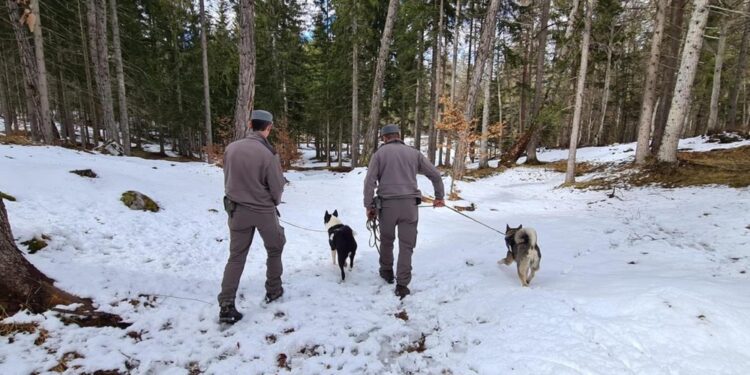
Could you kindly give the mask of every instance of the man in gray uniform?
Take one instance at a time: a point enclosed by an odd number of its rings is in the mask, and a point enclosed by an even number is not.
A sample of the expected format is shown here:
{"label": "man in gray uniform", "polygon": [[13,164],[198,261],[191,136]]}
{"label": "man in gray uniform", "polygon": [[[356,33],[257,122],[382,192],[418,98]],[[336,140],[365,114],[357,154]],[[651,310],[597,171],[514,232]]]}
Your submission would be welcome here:
{"label": "man in gray uniform", "polygon": [[229,215],[228,224],[230,231],[230,254],[225,269],[221,289],[218,299],[220,306],[220,322],[234,324],[244,316],[236,310],[235,303],[236,294],[250,246],[257,228],[264,243],[267,253],[266,295],[265,299],[266,303],[272,302],[283,295],[281,276],[283,271],[281,256],[286,241],[283,227],[279,223],[277,207],[281,200],[285,181],[279,159],[276,152],[267,139],[272,129],[272,114],[266,111],[254,110],[251,116],[251,124],[253,132],[244,138],[233,142],[227,146],[224,155],[225,196],[224,201],[225,209]]}
{"label": "man in gray uniform", "polygon": [[[405,145],[399,136],[400,131],[398,126],[390,124],[382,128],[381,137],[384,143],[371,158],[364,184],[364,203],[368,219],[373,219],[377,216],[379,220],[381,244],[380,253],[380,276],[390,284],[394,282],[393,265],[393,252],[396,230],[398,226],[399,250],[396,278],[397,285],[395,291],[396,295],[402,298],[411,293],[407,286],[411,282],[412,259],[413,250],[416,244],[418,220],[418,206],[421,201],[421,194],[417,184],[417,174],[422,174],[428,177],[432,183],[435,193],[434,207],[444,207],[444,188],[440,173],[421,152],[414,148]],[[377,197],[374,199],[374,191],[377,186]],[[376,204],[375,199],[381,203]]]}

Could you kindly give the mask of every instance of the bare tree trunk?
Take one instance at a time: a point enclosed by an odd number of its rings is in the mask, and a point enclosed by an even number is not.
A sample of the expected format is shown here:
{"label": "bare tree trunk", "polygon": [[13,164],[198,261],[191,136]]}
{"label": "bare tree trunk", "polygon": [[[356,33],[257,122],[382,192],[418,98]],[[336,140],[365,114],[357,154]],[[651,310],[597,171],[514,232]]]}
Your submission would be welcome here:
{"label": "bare tree trunk", "polygon": [[342,167],[343,165],[343,159],[342,155],[343,145],[343,124],[341,120],[337,121],[339,122],[338,132],[337,155],[338,167]]}
{"label": "bare tree trunk", "polygon": [[358,41],[357,1],[358,0],[354,0],[352,8],[352,35],[353,39],[352,48],[352,113],[351,136],[351,164],[352,168],[357,167],[359,162],[359,91],[358,52],[359,48]]}
{"label": "bare tree trunk", "polygon": [[739,60],[737,64],[733,75],[734,79],[730,81],[731,83],[729,90],[729,108],[727,120],[727,128],[731,130],[738,130],[742,123],[741,121],[738,127],[737,122],[737,109],[739,93],[739,87],[745,80],[745,75],[747,67],[748,55],[748,48],[750,44],[750,2],[748,2],[746,10],[744,14],[744,27],[742,39],[739,52],[738,53]]}
{"label": "bare tree trunk", "polygon": [[207,36],[208,30],[205,12],[205,0],[199,0],[200,23],[201,31],[201,46],[202,58],[203,80],[204,102],[204,126],[206,138],[206,147],[208,152],[206,160],[209,161],[208,155],[213,149],[212,123],[209,76],[208,58],[207,51]]}
{"label": "bare tree trunk", "polygon": [[368,161],[374,152],[376,147],[376,142],[380,119],[380,114],[383,98],[383,88],[387,58],[390,48],[394,26],[400,4],[399,0],[389,0],[389,5],[385,25],[381,39],[377,63],[373,83],[369,123],[364,142],[363,159]]}
{"label": "bare tree trunk", "polygon": [[720,26],[720,32],[718,45],[715,60],[712,88],[709,117],[707,125],[707,132],[715,131],[718,127],[718,123],[719,101],[721,85],[721,75],[723,66],[725,49],[726,49],[727,31],[727,24],[722,16],[719,22]]}
{"label": "bare tree trunk", "polygon": [[105,138],[106,142],[113,142],[120,145],[119,134],[115,123],[112,97],[111,82],[109,71],[106,24],[106,8],[103,0],[88,0],[89,43],[95,71],[95,79],[98,95],[101,105],[104,125],[107,133]]}
{"label": "bare tree trunk", "polygon": [[[488,6],[486,15],[482,24],[482,31],[479,45],[471,79],[468,88],[464,113],[464,119],[467,123],[472,122],[477,100],[477,94],[487,60],[490,55],[491,48],[495,34],[495,29],[500,0],[491,0]],[[465,160],[467,143],[464,137],[458,137],[458,144],[456,150],[456,154],[453,165],[453,180],[462,178],[465,167]]]}
{"label": "bare tree trunk", "polygon": [[662,104],[656,116],[653,128],[653,132],[651,144],[651,153],[656,155],[661,145],[673,96],[676,80],[676,75],[680,60],[679,52],[681,44],[685,10],[686,4],[688,0],[672,0],[669,8],[670,14],[669,22],[665,27],[665,40],[667,41],[666,48],[661,57],[660,69],[662,78],[661,87]]}
{"label": "bare tree trunk", "polygon": [[254,12],[255,0],[239,0],[238,19],[240,37],[239,44],[240,63],[239,76],[239,82],[235,107],[234,128],[234,139],[240,139],[245,137],[245,133],[248,126],[253,105],[255,86],[254,88],[256,60],[256,52],[254,40],[255,15]]}
{"label": "bare tree trunk", "polygon": [[703,41],[703,33],[709,15],[708,0],[695,0],[693,13],[691,17],[690,24],[686,38],[674,93],[662,144],[659,150],[657,157],[660,162],[675,163],[677,159],[676,155],[680,136],[685,118],[688,114],[693,85]]}
{"label": "bare tree trunk", "polygon": [[5,131],[7,135],[14,131],[18,131],[18,123],[11,99],[11,91],[10,82],[8,78],[6,61],[4,55],[0,54],[0,67],[2,67],[2,76],[0,76],[0,104],[2,104],[4,120],[5,120]]}
{"label": "bare tree trunk", "polygon": [[487,168],[489,156],[488,153],[488,143],[489,125],[491,101],[490,88],[492,81],[492,73],[494,62],[492,58],[485,68],[485,79],[483,83],[484,98],[483,103],[483,112],[481,130],[479,168]]}
{"label": "bare tree trunk", "polygon": [[607,62],[605,74],[605,79],[601,104],[601,109],[599,126],[594,139],[594,146],[599,146],[603,144],[602,140],[604,132],[604,128],[610,92],[612,62],[612,51],[614,47],[612,41],[614,32],[613,28],[610,28],[610,35],[607,47]]}
{"label": "bare tree trunk", "polygon": [[33,29],[35,54],[38,70],[38,74],[37,78],[40,101],[40,108],[41,112],[40,127],[45,144],[52,144],[56,139],[53,128],[55,126],[51,115],[49,97],[49,92],[43,42],[43,35],[41,19],[39,9],[39,0],[31,0],[30,3],[32,13],[35,17],[35,25]]}
{"label": "bare tree trunk", "polygon": [[[81,9],[81,0],[77,0],[77,6],[79,19],[80,35],[80,39],[84,61],[84,66],[87,88],[86,96],[89,108],[88,107],[88,112],[90,123],[94,125],[93,141],[96,147],[98,144],[99,139],[98,130],[98,122],[95,103],[93,96],[93,86],[91,76],[91,65],[89,59],[89,48],[86,47],[86,42],[87,40],[84,27],[83,18],[83,13]],[[83,126],[86,130],[86,142],[82,144],[85,150],[88,144],[88,122]]]}
{"label": "bare tree trunk", "polygon": [[39,73],[34,56],[34,51],[28,36],[24,30],[20,18],[24,10],[20,8],[18,3],[14,0],[7,0],[8,12],[18,46],[23,76],[25,100],[27,114],[26,119],[30,126],[32,138],[35,142],[43,140],[39,127],[42,120],[42,114],[38,84]]}
{"label": "bare tree trunk", "polygon": [[534,128],[531,140],[527,146],[527,159],[526,163],[538,163],[536,152],[541,134],[541,127],[538,123],[543,100],[543,89],[546,47],[547,41],[548,25],[549,13],[551,0],[543,0],[539,23],[540,29],[537,36],[537,53],[535,91],[534,98],[532,104],[532,111],[531,116],[533,121],[532,125]]}
{"label": "bare tree trunk", "polygon": [[420,37],[418,51],[419,51],[417,71],[417,84],[415,96],[415,118],[414,141],[414,146],[416,149],[421,151],[421,131],[422,123],[421,125],[422,103],[422,73],[424,61],[423,57],[424,53],[423,49],[424,47],[424,31],[420,32]]}
{"label": "bare tree trunk", "polygon": [[638,138],[636,150],[636,164],[641,165],[645,163],[649,153],[649,140],[651,133],[653,118],[655,114],[654,107],[656,96],[656,81],[658,72],[665,20],[666,10],[668,6],[669,0],[659,0],[657,3],[657,11],[655,19],[654,32],[652,37],[650,54],[647,71],[638,129]]}
{"label": "bare tree trunk", "polygon": [[125,155],[130,155],[131,151],[130,130],[125,82],[120,42],[119,26],[116,0],[110,0],[110,4],[112,16],[111,22],[112,26],[112,37],[117,81],[118,85],[119,113],[120,127],[122,134],[122,144]]}
{"label": "bare tree trunk", "polygon": [[586,0],[586,14],[584,30],[581,46],[581,59],[578,76],[574,109],[573,121],[570,142],[565,182],[567,184],[573,184],[575,181],[575,168],[576,152],[579,134],[581,115],[588,63],[590,38],[592,15],[596,0]]}
{"label": "bare tree trunk", "polygon": [[57,54],[58,69],[57,70],[57,80],[59,96],[58,105],[60,116],[61,127],[63,131],[64,136],[70,144],[75,145],[76,143],[76,138],[75,131],[69,110],[66,94],[65,80],[63,76],[63,66],[62,51],[58,49]]}
{"label": "bare tree trunk", "polygon": [[457,69],[458,47],[460,37],[461,23],[461,0],[456,0],[455,4],[456,12],[456,17],[453,47],[452,66],[451,85],[450,98],[451,102],[455,102],[456,93],[457,85]]}

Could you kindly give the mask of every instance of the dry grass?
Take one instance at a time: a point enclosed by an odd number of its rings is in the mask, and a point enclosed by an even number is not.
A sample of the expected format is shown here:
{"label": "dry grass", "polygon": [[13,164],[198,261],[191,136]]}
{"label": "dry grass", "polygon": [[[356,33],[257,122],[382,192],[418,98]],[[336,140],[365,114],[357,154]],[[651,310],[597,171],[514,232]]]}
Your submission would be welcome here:
{"label": "dry grass", "polygon": [[606,176],[575,184],[576,188],[583,189],[606,190],[616,186],[645,186],[654,185],[669,188],[712,185],[722,185],[737,188],[750,186],[750,145],[737,148],[704,152],[678,152],[678,161],[675,165],[654,163],[641,168],[636,168],[632,165],[623,165],[614,169]]}
{"label": "dry grass", "polygon": [[[582,176],[582,175],[601,171],[607,168],[607,164],[597,164],[586,162],[580,162],[575,164],[575,176]],[[547,170],[563,173],[567,173],[567,160],[560,160],[556,162],[532,164],[528,165],[524,164],[523,166],[534,167],[541,167]]]}
{"label": "dry grass", "polygon": [[177,157],[172,157],[156,152],[151,152],[145,151],[141,149],[131,148],[131,156],[149,160],[162,160],[174,162],[200,162],[202,159],[181,156]]}
{"label": "dry grass", "polygon": [[0,135],[0,144],[11,145],[20,145],[27,146],[33,144],[29,136],[22,134],[9,134],[7,135]]}

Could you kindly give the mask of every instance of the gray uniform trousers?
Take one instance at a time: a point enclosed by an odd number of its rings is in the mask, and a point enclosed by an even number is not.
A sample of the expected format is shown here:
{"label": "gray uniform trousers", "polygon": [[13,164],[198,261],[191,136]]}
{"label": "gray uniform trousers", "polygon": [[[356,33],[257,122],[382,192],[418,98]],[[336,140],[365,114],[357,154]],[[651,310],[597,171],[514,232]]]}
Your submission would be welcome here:
{"label": "gray uniform trousers", "polygon": [[416,245],[418,220],[418,206],[414,197],[399,199],[383,199],[382,208],[379,213],[380,237],[381,241],[380,256],[380,272],[393,272],[393,266],[394,258],[393,253],[396,234],[396,228],[398,228],[399,250],[396,277],[397,285],[408,286],[411,280],[413,250]]}
{"label": "gray uniform trousers", "polygon": [[246,260],[256,229],[260,234],[267,252],[266,292],[271,295],[277,294],[281,291],[282,285],[281,277],[283,270],[281,257],[286,240],[283,227],[279,224],[277,213],[261,213],[255,212],[244,206],[238,205],[228,221],[230,232],[230,254],[225,269],[222,284],[222,290],[218,297],[219,302],[234,301],[242,273],[244,269]]}

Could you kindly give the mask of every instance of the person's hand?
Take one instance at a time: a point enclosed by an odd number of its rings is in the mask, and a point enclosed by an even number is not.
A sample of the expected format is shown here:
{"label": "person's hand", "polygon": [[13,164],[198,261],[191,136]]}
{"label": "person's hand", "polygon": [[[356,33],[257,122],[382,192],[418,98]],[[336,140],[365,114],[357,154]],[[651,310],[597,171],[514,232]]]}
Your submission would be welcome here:
{"label": "person's hand", "polygon": [[433,207],[436,208],[445,207],[445,201],[442,199],[435,199],[433,202]]}
{"label": "person's hand", "polygon": [[368,220],[373,220],[376,218],[377,214],[376,209],[372,208],[367,208],[366,211],[366,215]]}

